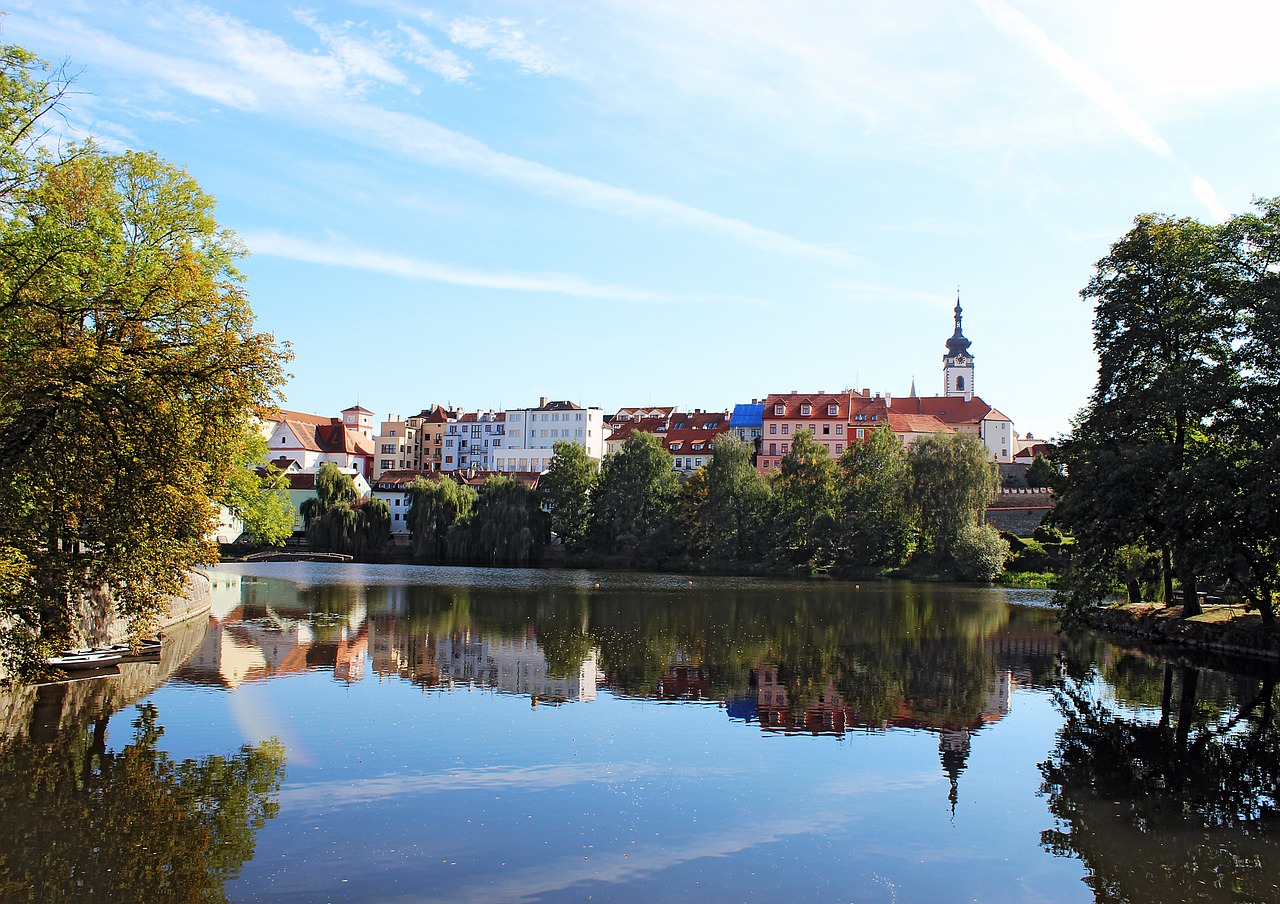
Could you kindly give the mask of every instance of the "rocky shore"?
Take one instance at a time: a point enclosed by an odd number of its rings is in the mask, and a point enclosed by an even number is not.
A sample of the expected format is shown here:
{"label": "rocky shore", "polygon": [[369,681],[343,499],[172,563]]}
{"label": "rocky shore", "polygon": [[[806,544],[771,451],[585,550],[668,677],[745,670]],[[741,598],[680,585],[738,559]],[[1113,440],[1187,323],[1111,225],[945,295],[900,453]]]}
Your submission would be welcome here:
{"label": "rocky shore", "polygon": [[1085,622],[1092,628],[1110,633],[1138,638],[1152,643],[1176,645],[1219,654],[1280,662],[1280,631],[1267,630],[1257,613],[1247,613],[1239,606],[1206,606],[1203,615],[1184,620],[1180,616],[1180,606],[1166,607],[1144,604],[1139,606],[1128,605],[1094,609],[1085,614]]}

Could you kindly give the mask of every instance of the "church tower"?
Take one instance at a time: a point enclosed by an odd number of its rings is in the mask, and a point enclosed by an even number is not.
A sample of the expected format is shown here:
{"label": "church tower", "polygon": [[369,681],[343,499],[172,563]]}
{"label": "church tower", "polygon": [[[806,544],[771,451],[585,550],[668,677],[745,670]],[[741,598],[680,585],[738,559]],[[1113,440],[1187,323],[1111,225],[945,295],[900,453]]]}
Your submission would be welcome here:
{"label": "church tower", "polygon": [[948,397],[960,397],[968,401],[972,399],[974,391],[974,369],[973,356],[969,353],[970,342],[963,334],[961,325],[962,313],[958,293],[954,311],[955,327],[954,335],[946,342],[947,351],[944,355],[944,395]]}

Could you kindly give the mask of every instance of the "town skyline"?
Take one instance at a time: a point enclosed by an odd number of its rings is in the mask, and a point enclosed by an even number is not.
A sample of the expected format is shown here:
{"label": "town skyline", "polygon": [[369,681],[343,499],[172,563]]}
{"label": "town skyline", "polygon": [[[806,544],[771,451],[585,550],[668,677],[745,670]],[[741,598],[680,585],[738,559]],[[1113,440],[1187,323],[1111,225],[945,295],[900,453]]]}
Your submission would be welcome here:
{"label": "town skyline", "polygon": [[295,348],[285,407],[327,412],[336,398],[407,416],[432,401],[465,409],[516,406],[543,395],[614,409],[644,404],[727,409],[753,395],[792,389],[938,393],[947,328],[958,285],[982,395],[1039,438],[1061,435],[1087,400],[1096,375],[1089,306],[1077,295],[1108,248],[1146,211],[1217,221],[1278,190],[1272,132],[1254,113],[1280,86],[1280,62],[1239,48],[1239,37],[1280,23],[1280,11],[1256,3],[1164,4],[917,3],[908,8],[599,2],[594,4],[321,2],[301,11],[243,3],[17,3],[2,18],[3,38],[66,68],[76,78],[51,141],[93,138],[108,150],[150,149],[189,172],[218,202],[219,223],[239,234],[251,255],[241,266],[260,326]]}

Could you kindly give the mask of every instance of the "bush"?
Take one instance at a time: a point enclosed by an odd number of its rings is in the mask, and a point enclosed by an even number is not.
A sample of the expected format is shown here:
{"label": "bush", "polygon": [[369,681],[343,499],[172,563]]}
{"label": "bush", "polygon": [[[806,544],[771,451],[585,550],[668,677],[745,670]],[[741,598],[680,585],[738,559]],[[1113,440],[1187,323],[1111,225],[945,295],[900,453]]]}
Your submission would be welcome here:
{"label": "bush", "polygon": [[953,545],[952,555],[956,576],[962,580],[977,581],[991,581],[1001,573],[1009,554],[1010,546],[990,524],[968,525],[962,528]]}

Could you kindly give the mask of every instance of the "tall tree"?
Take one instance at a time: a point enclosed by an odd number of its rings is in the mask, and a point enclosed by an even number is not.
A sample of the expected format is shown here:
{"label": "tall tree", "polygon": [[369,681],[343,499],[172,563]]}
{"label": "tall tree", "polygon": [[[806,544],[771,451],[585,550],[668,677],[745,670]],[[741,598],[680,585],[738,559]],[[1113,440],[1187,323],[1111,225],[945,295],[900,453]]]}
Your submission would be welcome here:
{"label": "tall tree", "polygon": [[285,355],[270,335],[258,332],[235,263],[243,253],[240,243],[213,220],[213,200],[184,172],[147,153],[108,154],[88,144],[55,159],[37,149],[38,115],[56,100],[60,88],[43,80],[31,56],[9,48],[0,59],[0,198],[8,207],[0,226],[0,545],[8,549],[2,561],[25,563],[19,591],[0,597],[5,649],[18,666],[37,662],[45,651],[75,641],[82,621],[123,617],[135,637],[150,632],[169,595],[182,592],[190,565],[216,561],[214,500],[227,498],[229,474],[242,467],[246,424],[275,405]]}
{"label": "tall tree", "polygon": [[843,486],[841,501],[838,561],[843,567],[856,570],[891,568],[903,564],[910,544],[912,526],[911,513],[907,504],[908,476],[906,452],[900,439],[887,424],[874,431],[865,441],[850,444],[839,460]]}
{"label": "tall tree", "polygon": [[672,548],[672,509],[679,490],[679,481],[673,469],[673,459],[653,434],[636,431],[629,436],[619,451],[607,455],[602,465],[600,481],[592,502],[587,540],[591,547],[610,554],[629,553],[637,560],[652,560],[665,556]]}
{"label": "tall tree", "polygon": [[433,480],[418,477],[408,487],[409,508],[407,515],[415,559],[426,562],[442,562],[448,558],[448,536],[451,528],[469,519],[476,503],[477,495],[475,490],[446,477]]}
{"label": "tall tree", "polygon": [[546,472],[541,477],[539,484],[551,507],[551,530],[567,544],[577,543],[584,535],[588,526],[590,496],[598,481],[599,464],[589,457],[584,447],[562,439],[553,445],[553,458]]}
{"label": "tall tree", "polygon": [[950,557],[956,542],[965,528],[982,522],[986,507],[996,496],[1000,485],[998,468],[980,438],[970,434],[933,434],[917,440],[908,453],[910,503],[918,521],[920,546],[945,559]]}
{"label": "tall tree", "polygon": [[814,439],[812,431],[804,430],[793,435],[790,450],[782,457],[772,482],[772,502],[774,527],[778,537],[778,553],[785,556],[791,565],[829,566],[840,500],[839,471],[835,462],[831,460],[826,446]]}
{"label": "tall tree", "polygon": [[1113,566],[1116,549],[1136,542],[1162,549],[1166,598],[1171,597],[1174,569],[1182,583],[1185,616],[1198,613],[1197,580],[1207,569],[1213,550],[1202,541],[1212,518],[1196,485],[1197,456],[1212,447],[1205,432],[1231,409],[1239,378],[1233,349],[1241,336],[1240,319],[1229,294],[1219,229],[1191,220],[1144,214],[1099,263],[1082,297],[1095,303],[1094,343],[1099,359],[1098,383],[1063,452],[1068,478],[1063,489],[1062,519],[1074,529],[1080,544],[1078,584],[1094,596]]}
{"label": "tall tree", "polygon": [[493,566],[499,565],[523,567],[539,563],[542,550],[549,538],[546,515],[541,508],[541,499],[538,493],[517,479],[503,475],[495,475],[488,478],[478,492],[474,513],[466,521],[455,524],[448,536],[448,545],[453,559],[461,561]]}
{"label": "tall tree", "polygon": [[769,486],[752,462],[753,452],[751,444],[725,433],[716,439],[714,453],[706,469],[705,500],[698,511],[697,526],[700,547],[715,558],[743,562],[760,561],[763,549],[765,513],[770,495]]}

